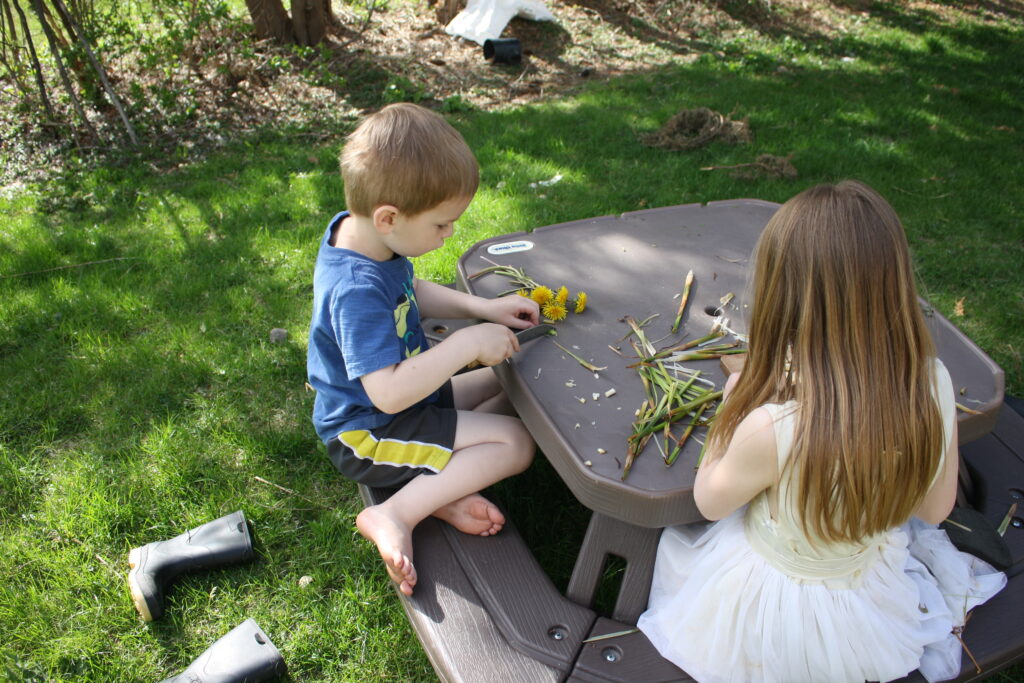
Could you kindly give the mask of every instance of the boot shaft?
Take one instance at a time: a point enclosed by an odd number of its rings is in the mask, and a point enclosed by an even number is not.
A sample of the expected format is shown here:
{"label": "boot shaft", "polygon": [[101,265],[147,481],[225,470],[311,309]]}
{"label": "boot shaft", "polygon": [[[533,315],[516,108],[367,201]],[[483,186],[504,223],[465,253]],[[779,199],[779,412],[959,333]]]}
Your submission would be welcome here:
{"label": "boot shaft", "polygon": [[146,546],[148,558],[147,572],[157,577],[162,582],[169,582],[183,572],[216,567],[248,560],[254,557],[251,538],[243,511],[239,510],[185,532],[169,540],[152,542]]}
{"label": "boot shaft", "polygon": [[247,620],[219,639],[190,664],[186,670],[176,676],[166,679],[161,683],[258,683],[285,674],[286,667],[280,652],[253,619]]}
{"label": "boot shaft", "polygon": [[134,604],[145,621],[152,621],[163,614],[163,597],[165,589],[176,577],[185,572],[211,568],[251,560],[254,556],[251,537],[243,512],[239,510],[185,532],[169,540],[153,542],[133,549],[129,556],[130,571],[128,581]]}

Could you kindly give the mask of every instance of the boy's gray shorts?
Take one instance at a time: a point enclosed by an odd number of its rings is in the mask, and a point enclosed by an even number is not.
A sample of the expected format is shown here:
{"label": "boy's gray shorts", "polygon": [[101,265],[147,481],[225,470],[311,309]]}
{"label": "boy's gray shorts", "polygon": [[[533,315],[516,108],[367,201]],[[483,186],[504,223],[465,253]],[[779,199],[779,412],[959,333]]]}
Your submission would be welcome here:
{"label": "boy's gray shorts", "polygon": [[400,487],[420,474],[435,474],[444,468],[451,456],[457,425],[457,411],[454,407],[451,381],[441,387],[438,402],[431,404],[419,404],[397,414],[389,423],[377,428],[344,432],[326,443],[327,451],[332,462],[342,475],[358,483],[373,487],[394,488]]}

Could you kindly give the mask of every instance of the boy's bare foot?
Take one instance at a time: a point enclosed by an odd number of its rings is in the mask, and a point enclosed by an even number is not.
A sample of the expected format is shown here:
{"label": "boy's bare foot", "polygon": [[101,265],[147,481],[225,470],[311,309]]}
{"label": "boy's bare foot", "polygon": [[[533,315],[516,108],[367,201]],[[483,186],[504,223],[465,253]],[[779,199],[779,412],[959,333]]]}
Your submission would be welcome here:
{"label": "boy's bare foot", "polygon": [[371,506],[361,511],[356,519],[357,528],[364,537],[375,543],[384,562],[389,575],[404,595],[411,596],[417,580],[416,570],[412,562],[411,534],[404,524],[395,520],[379,509],[379,506]]}
{"label": "boy's bare foot", "polygon": [[503,527],[506,518],[496,506],[478,493],[474,493],[446,505],[434,512],[433,516],[447,522],[462,532],[473,535],[488,536],[498,533]]}

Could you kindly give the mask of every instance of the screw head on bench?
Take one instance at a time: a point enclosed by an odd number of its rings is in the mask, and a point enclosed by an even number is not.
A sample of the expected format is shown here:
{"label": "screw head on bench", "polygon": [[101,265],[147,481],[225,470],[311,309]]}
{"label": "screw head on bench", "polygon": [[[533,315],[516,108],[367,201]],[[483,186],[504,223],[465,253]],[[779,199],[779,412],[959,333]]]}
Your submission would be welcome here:
{"label": "screw head on bench", "polygon": [[621,651],[615,647],[607,647],[602,651],[601,655],[604,660],[610,663],[616,663],[621,659],[622,655]]}
{"label": "screw head on bench", "polygon": [[567,636],[567,630],[562,626],[552,626],[548,632],[548,636],[552,639],[556,641],[564,640]]}

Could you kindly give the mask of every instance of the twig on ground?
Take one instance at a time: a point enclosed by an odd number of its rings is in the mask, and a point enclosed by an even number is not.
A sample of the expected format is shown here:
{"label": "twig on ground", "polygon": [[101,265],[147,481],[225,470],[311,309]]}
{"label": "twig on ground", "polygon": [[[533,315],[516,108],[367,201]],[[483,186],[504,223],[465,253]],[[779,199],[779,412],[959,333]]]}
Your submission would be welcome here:
{"label": "twig on ground", "polygon": [[937,199],[949,197],[953,193],[945,193],[937,195],[932,196],[924,195],[906,190],[899,187],[894,186],[893,189],[908,195],[928,199]]}
{"label": "twig on ground", "polygon": [[322,509],[332,509],[331,507],[309,498],[295,491],[282,486],[254,474],[254,479],[260,482],[276,488],[284,492],[302,499]]}
{"label": "twig on ground", "polygon": [[11,278],[45,273],[50,272],[106,263],[117,261],[138,259],[139,257],[126,256],[128,257],[118,257],[67,265],[54,267],[46,269],[10,274],[6,274],[0,275],[0,278]]}

